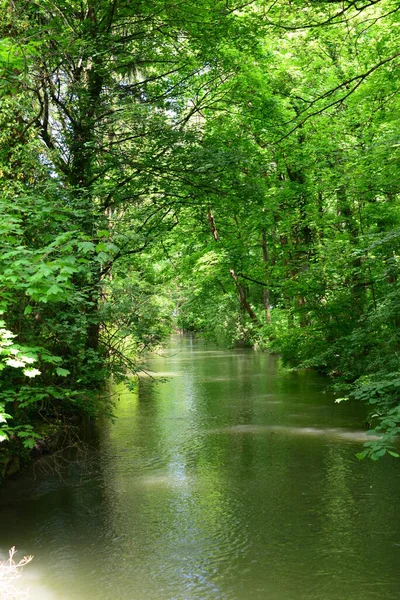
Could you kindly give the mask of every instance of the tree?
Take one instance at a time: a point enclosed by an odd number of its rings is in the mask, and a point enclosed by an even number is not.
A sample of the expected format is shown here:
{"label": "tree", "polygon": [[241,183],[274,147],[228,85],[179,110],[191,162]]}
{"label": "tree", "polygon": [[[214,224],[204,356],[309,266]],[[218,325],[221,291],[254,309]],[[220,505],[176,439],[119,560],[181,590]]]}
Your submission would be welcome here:
{"label": "tree", "polygon": [[[176,226],[181,209],[193,201],[197,166],[193,163],[200,141],[193,118],[219,94],[219,81],[228,79],[231,71],[215,53],[219,42],[240,30],[232,11],[223,3],[184,3],[177,6],[158,0],[150,3],[101,0],[46,2],[10,2],[1,18],[2,109],[1,170],[4,244],[0,275],[3,287],[3,307],[6,325],[37,356],[40,376],[32,383],[16,372],[1,392],[5,413],[14,418],[15,426],[35,420],[40,412],[54,419],[96,409],[86,392],[101,385],[111,370],[118,374],[135,368],[136,355],[127,356],[128,347],[139,353],[158,341],[168,330],[168,322],[153,294],[157,286],[155,271],[147,265],[153,244]],[[246,32],[241,35],[242,43],[249,45],[254,35],[245,42]],[[206,34],[209,26],[215,26],[215,36]]]}
{"label": "tree", "polygon": [[171,328],[172,298],[177,302],[180,326],[198,328],[228,344],[242,343],[275,348],[293,365],[310,365],[340,376],[360,398],[380,382],[389,381],[379,409],[380,419],[396,408],[398,261],[397,71],[398,53],[392,27],[398,19],[398,8],[389,0],[362,3],[317,1],[232,3],[220,2],[180,3],[109,0],[19,2],[10,2],[1,17],[0,64],[2,68],[0,156],[4,250],[0,267],[5,328],[17,334],[19,343],[31,348],[41,374],[29,384],[16,369],[3,396],[21,423],[36,417],[41,402],[52,415],[95,410],[93,402],[77,400],[78,389],[95,389],[111,370],[119,374],[135,368],[135,354],[158,342]]}
{"label": "tree", "polygon": [[[336,4],[301,2],[302,12],[288,14],[283,3],[277,3],[265,14],[255,11],[254,18],[272,27],[260,41],[258,54],[243,55],[230,88],[228,104],[222,99],[212,112],[205,110],[205,141],[215,154],[210,163],[222,162],[233,150],[240,159],[226,168],[222,178],[214,179],[214,194],[207,194],[209,210],[203,209],[201,237],[212,214],[212,223],[201,252],[199,229],[192,262],[196,267],[195,286],[192,277],[182,311],[182,323],[200,326],[212,335],[227,330],[231,340],[271,346],[293,365],[313,366],[333,375],[358,398],[371,402],[379,430],[387,431],[387,437],[367,451],[374,458],[389,449],[398,430],[398,336],[396,304],[398,257],[398,189],[396,128],[398,111],[397,74],[398,56],[392,26],[398,17],[398,7],[382,1],[377,6],[346,4],[339,9]],[[238,328],[228,316],[234,314],[233,289],[237,286],[245,325]],[[209,306],[208,316],[204,314],[204,305]],[[234,277],[229,283],[229,269]]]}

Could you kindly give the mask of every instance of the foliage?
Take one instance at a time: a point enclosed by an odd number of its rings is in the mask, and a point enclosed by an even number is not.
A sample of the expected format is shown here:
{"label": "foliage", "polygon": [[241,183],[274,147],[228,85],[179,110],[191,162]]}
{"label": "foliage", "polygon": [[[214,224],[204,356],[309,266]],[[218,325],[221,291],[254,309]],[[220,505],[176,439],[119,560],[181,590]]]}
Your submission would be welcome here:
{"label": "foliage", "polygon": [[[341,15],[325,3],[313,3],[297,13],[284,3],[275,3],[266,18],[271,28],[259,38],[259,45],[246,52],[230,47],[230,58],[236,69],[234,79],[221,84],[222,92],[215,107],[204,110],[202,151],[198,153],[199,188],[197,195],[203,202],[173,230],[169,243],[179,273],[180,297],[179,323],[182,327],[195,328],[225,344],[245,342],[281,353],[285,361],[295,367],[313,367],[333,376],[337,388],[372,407],[370,420],[381,438],[370,441],[365,454],[375,459],[392,449],[397,433],[399,354],[399,182],[397,129],[399,111],[396,33],[399,12],[384,1],[361,9],[346,3]],[[200,177],[212,179],[214,189],[208,190]],[[259,24],[266,23],[256,9],[252,15]],[[243,324],[238,329],[236,314],[240,314]]]}
{"label": "foliage", "polygon": [[[41,374],[39,370],[31,366],[37,359],[30,349],[23,348],[12,341],[16,336],[11,332],[5,328],[5,322],[0,319],[0,371],[9,367],[23,370],[25,377],[29,379]],[[10,439],[10,435],[14,435],[23,440],[23,444],[25,448],[32,448],[38,435],[33,432],[31,425],[26,424],[14,427],[8,425],[8,420],[13,418],[6,410],[6,406],[10,401],[10,395],[6,392],[0,392],[0,443]]]}
{"label": "foliage", "polygon": [[112,372],[119,378],[136,371],[140,356],[163,340],[174,326],[199,331],[225,345],[245,344],[281,352],[286,363],[316,368],[332,375],[356,400],[370,403],[383,436],[366,454],[376,457],[384,448],[393,453],[396,418],[399,339],[399,222],[398,63],[397,36],[399,11],[390,0],[380,0],[367,4],[278,0],[268,6],[260,0],[249,4],[203,1],[174,4],[160,0],[144,3],[97,1],[5,1],[0,19],[0,196],[2,252],[0,258],[0,309],[4,312],[0,401],[4,432],[32,443],[39,418],[54,423],[105,410],[95,395]]}

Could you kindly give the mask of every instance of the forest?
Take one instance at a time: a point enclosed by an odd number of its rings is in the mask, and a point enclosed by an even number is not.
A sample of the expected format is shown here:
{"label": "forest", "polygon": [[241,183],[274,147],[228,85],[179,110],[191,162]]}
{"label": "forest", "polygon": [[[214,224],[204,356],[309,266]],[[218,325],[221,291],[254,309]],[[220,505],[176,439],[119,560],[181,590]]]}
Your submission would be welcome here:
{"label": "forest", "polygon": [[313,369],[330,376],[339,403],[350,398],[368,405],[368,426],[380,435],[367,443],[358,458],[398,457],[395,442],[400,430],[400,288],[399,277],[400,230],[399,45],[400,6],[393,0],[179,0],[3,0],[0,16],[0,314],[0,452],[4,464],[11,450],[26,457],[50,432],[113,409],[100,397],[110,376],[120,382],[140,370],[140,359],[177,329],[196,332],[224,347],[247,346],[281,355],[284,363],[295,369]]}

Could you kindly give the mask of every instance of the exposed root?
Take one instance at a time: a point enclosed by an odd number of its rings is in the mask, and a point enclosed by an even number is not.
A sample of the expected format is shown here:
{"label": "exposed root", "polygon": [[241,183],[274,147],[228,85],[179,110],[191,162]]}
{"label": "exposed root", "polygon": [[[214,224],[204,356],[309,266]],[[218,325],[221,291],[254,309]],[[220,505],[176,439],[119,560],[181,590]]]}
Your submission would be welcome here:
{"label": "exposed root", "polygon": [[55,474],[62,480],[71,467],[79,463],[81,469],[89,471],[94,450],[82,437],[80,427],[69,426],[64,428],[60,435],[57,443],[58,449],[51,449],[38,460],[33,464],[33,470],[35,474],[39,472],[43,474]]}

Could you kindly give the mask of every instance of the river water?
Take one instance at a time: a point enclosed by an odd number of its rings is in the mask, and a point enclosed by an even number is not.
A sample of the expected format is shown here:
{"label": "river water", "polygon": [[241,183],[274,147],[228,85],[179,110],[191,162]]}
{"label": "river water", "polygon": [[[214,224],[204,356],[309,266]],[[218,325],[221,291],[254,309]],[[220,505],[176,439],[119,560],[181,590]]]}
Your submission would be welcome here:
{"label": "river water", "polygon": [[363,412],[361,407],[335,403],[323,379],[309,372],[291,373],[281,368],[277,357],[246,350],[223,351],[188,337],[176,337],[164,353],[150,358],[147,364],[156,381],[144,375],[136,394],[117,388],[116,421],[98,426],[95,451],[89,461],[73,465],[61,479],[53,473],[25,473],[9,481],[0,496],[0,551],[4,556],[8,548],[16,544],[20,554],[35,554],[18,583],[35,600],[389,600],[399,600],[400,566],[400,462],[386,458],[377,463],[356,460],[366,435],[362,429]]}

